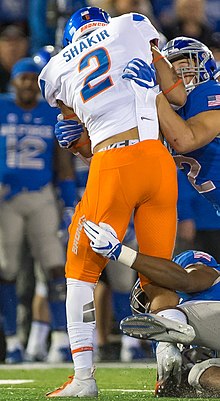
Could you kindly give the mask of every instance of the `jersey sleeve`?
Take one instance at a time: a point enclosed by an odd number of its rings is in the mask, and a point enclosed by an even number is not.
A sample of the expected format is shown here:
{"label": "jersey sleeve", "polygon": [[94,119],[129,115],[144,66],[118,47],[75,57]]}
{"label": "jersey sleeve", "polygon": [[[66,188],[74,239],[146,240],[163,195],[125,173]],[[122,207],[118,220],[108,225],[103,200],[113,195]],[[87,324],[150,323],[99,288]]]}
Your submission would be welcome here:
{"label": "jersey sleeve", "polygon": [[158,32],[149,19],[145,16],[141,14],[133,13],[131,14],[133,23],[136,27],[144,39],[145,41],[150,42],[151,40],[158,39],[159,41],[159,34]]}
{"label": "jersey sleeve", "polygon": [[59,94],[61,90],[61,88],[60,79],[58,75],[56,76],[55,70],[53,63],[49,62],[43,69],[40,74],[38,80],[38,82],[42,95],[52,108],[53,107],[57,107],[57,101],[59,98]]}
{"label": "jersey sleeve", "polygon": [[196,88],[197,89],[192,92],[193,95],[191,99],[191,103],[193,104],[193,115],[189,116],[188,118],[195,115],[199,114],[199,113],[208,111],[212,110],[216,110],[220,109],[220,85],[218,82],[214,81],[210,81],[206,84],[202,84]]}
{"label": "jersey sleeve", "polygon": [[156,29],[152,24],[149,19],[145,16],[140,14],[132,13],[131,15],[133,24],[146,44],[147,51],[146,52],[146,60],[150,65],[152,62],[152,55],[150,45],[150,41],[155,40],[159,40],[159,34]]}

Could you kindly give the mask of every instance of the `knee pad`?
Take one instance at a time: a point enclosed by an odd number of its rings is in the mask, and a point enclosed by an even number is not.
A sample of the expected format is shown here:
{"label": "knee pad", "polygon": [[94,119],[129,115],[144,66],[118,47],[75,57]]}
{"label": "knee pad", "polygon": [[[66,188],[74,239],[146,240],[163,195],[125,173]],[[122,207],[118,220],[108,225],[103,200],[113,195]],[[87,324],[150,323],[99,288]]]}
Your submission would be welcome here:
{"label": "knee pad", "polygon": [[195,364],[190,371],[188,377],[188,382],[189,384],[197,389],[201,390],[203,389],[200,383],[200,378],[203,373],[209,368],[215,366],[220,367],[220,358],[211,358],[213,359],[208,359],[202,362],[198,363]]}
{"label": "knee pad", "polygon": [[93,347],[93,331],[95,327],[95,313],[94,296],[94,292],[95,284],[73,279],[67,279],[67,298],[66,302],[67,320],[67,325],[70,342],[72,351],[78,349],[86,347]]}

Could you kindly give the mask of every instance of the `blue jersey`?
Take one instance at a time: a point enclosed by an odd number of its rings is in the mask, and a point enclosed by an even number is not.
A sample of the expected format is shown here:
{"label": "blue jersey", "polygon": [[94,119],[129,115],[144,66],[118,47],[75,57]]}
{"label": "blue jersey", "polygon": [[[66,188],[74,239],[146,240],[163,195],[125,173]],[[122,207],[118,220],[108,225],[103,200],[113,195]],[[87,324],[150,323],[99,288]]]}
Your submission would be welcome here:
{"label": "blue jersey", "polygon": [[[201,263],[211,267],[220,272],[220,266],[214,258],[210,255],[204,252],[200,251],[189,250],[182,253],[173,258],[173,261],[179,265],[184,268],[188,267],[189,265]],[[220,281],[215,283],[209,288],[203,291],[198,292],[194,293],[188,294],[182,292],[176,291],[181,299],[180,303],[188,301],[193,301],[197,300],[204,301],[208,300],[213,301],[220,301]]]}
{"label": "blue jersey", "polygon": [[[194,151],[181,155],[174,155],[175,161],[178,167],[184,171],[187,175],[190,182],[197,191],[208,199],[213,204],[216,209],[220,211],[220,173],[219,175],[220,167],[220,134],[208,144]],[[198,86],[188,95],[186,104],[178,110],[178,114],[185,120],[186,120],[200,113],[212,110],[220,109],[220,83],[211,79],[210,81],[203,83]]]}
{"label": "blue jersey", "polygon": [[0,183],[2,187],[6,189],[4,199],[8,199],[24,190],[29,191],[38,190],[53,180],[53,162],[55,141],[54,130],[54,126],[56,123],[57,110],[50,107],[44,100],[40,100],[34,109],[29,110],[25,110],[16,105],[14,98],[8,95],[2,95],[0,98]]}

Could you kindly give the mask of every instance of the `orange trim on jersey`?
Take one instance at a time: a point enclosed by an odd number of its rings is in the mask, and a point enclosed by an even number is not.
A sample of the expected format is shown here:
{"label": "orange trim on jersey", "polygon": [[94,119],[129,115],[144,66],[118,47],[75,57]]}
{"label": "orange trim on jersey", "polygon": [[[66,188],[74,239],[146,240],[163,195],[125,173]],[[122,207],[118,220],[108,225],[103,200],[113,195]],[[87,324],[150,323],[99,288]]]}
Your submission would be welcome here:
{"label": "orange trim on jersey", "polygon": [[85,145],[89,144],[90,143],[90,139],[85,140],[87,141],[74,145],[74,148],[79,148],[84,146]]}
{"label": "orange trim on jersey", "polygon": [[63,114],[63,120],[66,120],[71,119],[77,117],[75,113],[71,114],[64,116]]}
{"label": "orange trim on jersey", "polygon": [[176,83],[171,86],[171,87],[164,91],[163,92],[164,95],[169,93],[170,92],[180,84],[182,83],[182,79],[179,79]]}
{"label": "orange trim on jersey", "polygon": [[155,60],[153,60],[153,64],[154,64],[160,60],[165,58],[165,56],[161,55],[158,56],[158,58],[157,56]]}
{"label": "orange trim on jersey", "polygon": [[81,347],[71,351],[71,354],[74,354],[80,352],[89,351],[93,351],[93,347],[91,346],[84,346],[86,347]]}

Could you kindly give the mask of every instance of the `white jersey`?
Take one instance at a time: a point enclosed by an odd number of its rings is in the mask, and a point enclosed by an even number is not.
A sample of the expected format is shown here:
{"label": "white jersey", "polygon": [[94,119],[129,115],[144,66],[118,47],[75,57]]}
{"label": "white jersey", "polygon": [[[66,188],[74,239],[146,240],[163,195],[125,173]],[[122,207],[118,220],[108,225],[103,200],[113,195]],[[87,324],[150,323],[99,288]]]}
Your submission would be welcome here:
{"label": "white jersey", "polygon": [[[112,136],[138,126],[135,105],[135,94],[129,81],[122,79],[122,73],[124,68],[130,60],[136,57],[144,60],[149,63],[153,62],[150,46],[150,40],[159,39],[159,34],[150,22],[148,18],[141,15],[132,13],[111,19],[109,25],[97,29],[88,35],[70,44],[52,58],[42,71],[39,77],[39,82],[43,95],[52,107],[57,107],[57,100],[61,100],[65,105],[73,109],[79,118],[85,125],[89,133],[93,148],[97,144]],[[148,139],[153,139],[149,129]],[[154,102],[152,107],[156,107]]]}

